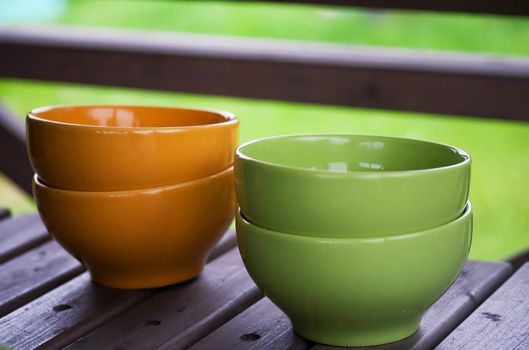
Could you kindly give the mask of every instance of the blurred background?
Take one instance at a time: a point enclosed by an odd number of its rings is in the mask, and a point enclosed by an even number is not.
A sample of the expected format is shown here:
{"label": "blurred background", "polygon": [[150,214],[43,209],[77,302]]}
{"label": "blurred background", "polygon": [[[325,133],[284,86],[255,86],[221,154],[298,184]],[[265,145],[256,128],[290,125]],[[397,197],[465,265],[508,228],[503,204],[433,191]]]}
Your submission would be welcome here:
{"label": "blurred background", "polygon": [[[0,78],[0,102],[22,120],[27,111],[38,106],[54,104],[119,104],[174,105],[228,110],[237,114],[241,121],[241,142],[270,135],[307,132],[337,132],[379,134],[408,137],[450,144],[465,150],[473,156],[471,196],[475,211],[474,237],[471,258],[483,260],[505,259],[529,247],[529,123],[490,118],[438,115],[411,112],[368,109],[178,93]],[[483,56],[526,58],[529,54],[529,17],[391,10],[372,10],[333,6],[248,2],[130,0],[97,1],[91,0],[0,0],[0,27],[50,25],[91,27],[131,29],[145,31],[184,32],[358,45],[417,49],[438,52],[478,53]],[[9,207],[14,214],[36,210],[29,196],[19,189],[6,176],[0,176],[0,207]],[[0,156],[10,151],[1,148]]]}

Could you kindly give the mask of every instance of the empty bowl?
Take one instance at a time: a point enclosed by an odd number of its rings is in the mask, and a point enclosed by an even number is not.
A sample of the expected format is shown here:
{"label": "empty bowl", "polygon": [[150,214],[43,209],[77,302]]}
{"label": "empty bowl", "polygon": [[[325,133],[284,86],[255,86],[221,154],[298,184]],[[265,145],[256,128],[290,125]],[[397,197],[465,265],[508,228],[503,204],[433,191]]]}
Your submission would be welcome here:
{"label": "empty bowl", "polygon": [[232,166],[238,134],[238,122],[232,114],[225,112],[176,108],[129,106],[82,106],[62,107],[58,106],[33,109],[27,116],[27,141],[30,161],[39,178],[52,187],[84,191],[110,191],[140,189],[172,185],[212,175]]}
{"label": "empty bowl", "polygon": [[421,318],[427,309],[440,297],[456,278],[463,266],[470,248],[472,229],[472,210],[469,203],[461,216],[450,223],[428,230],[412,233],[374,238],[326,238],[327,234],[317,237],[307,237],[268,230],[251,223],[238,212],[236,223],[239,248],[245,265],[250,275],[260,289],[289,317],[296,332],[311,341],[338,346],[368,346],[396,341],[409,336],[418,330]]}
{"label": "empty bowl", "polygon": [[274,137],[251,141],[238,147],[235,158],[235,174],[237,198],[242,211],[251,222],[271,230],[309,236],[331,234],[335,237],[372,237],[418,231],[438,226],[453,221],[462,214],[468,197],[471,161],[468,154],[456,148],[436,143],[392,137],[352,135],[324,135],[295,135]]}
{"label": "empty bowl", "polygon": [[230,225],[233,219],[235,208],[233,185],[233,167],[211,176],[175,185],[139,190],[104,192],[71,191],[48,187],[36,175],[34,179],[34,196],[42,219],[49,232],[62,246],[83,263],[92,275],[93,280],[104,286],[119,288],[152,288],[185,281],[198,275],[203,268],[208,254]]}

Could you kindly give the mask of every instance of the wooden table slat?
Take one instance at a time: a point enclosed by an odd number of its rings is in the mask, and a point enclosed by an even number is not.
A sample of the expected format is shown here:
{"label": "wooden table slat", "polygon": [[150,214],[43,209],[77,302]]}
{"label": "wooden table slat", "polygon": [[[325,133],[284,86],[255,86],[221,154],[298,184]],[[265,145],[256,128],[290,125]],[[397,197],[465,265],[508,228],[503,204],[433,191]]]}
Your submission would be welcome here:
{"label": "wooden table slat", "polygon": [[27,214],[11,218],[5,219],[0,221],[0,263],[4,262],[24,252],[45,242],[50,239],[50,237],[40,218],[37,214]]}
{"label": "wooden table slat", "polygon": [[[228,231],[208,258],[209,263],[200,277],[188,282],[159,289],[141,290],[122,290],[105,288],[92,283],[89,274],[83,271],[82,265],[51,239],[37,214],[33,214],[0,220],[0,316],[12,312],[0,319],[0,343],[19,349],[54,349],[58,348],[79,349],[107,348],[116,350],[152,348],[169,349],[183,349],[192,346],[193,350],[217,348],[244,349],[304,349],[325,350],[333,347],[311,343],[295,334],[287,317],[260,292],[248,275],[236,248],[236,236],[233,230]],[[520,270],[489,298],[492,293],[508,278],[512,269],[509,264],[469,261],[456,281],[447,292],[425,315],[419,332],[403,341],[375,347],[353,348],[375,350],[414,350],[431,349],[440,343],[437,349],[529,349],[529,326],[525,320],[529,308],[529,263]],[[0,209],[0,219],[5,212]]]}
{"label": "wooden table slat", "polygon": [[217,348],[218,344],[222,344],[222,348],[234,350],[251,349],[308,349],[312,344],[294,333],[293,333],[291,324],[285,314],[267,298],[265,297],[242,313],[203,339],[192,346],[189,350],[207,350]]}
{"label": "wooden table slat", "polygon": [[446,338],[436,349],[441,350],[457,349],[462,350],[494,350],[513,349],[520,350],[529,349],[529,263],[526,263],[509,279]]}
{"label": "wooden table slat", "polygon": [[179,349],[185,349],[236,315],[259,299],[261,294],[248,275],[244,268],[237,249],[233,249],[215,260],[208,265],[200,277],[187,283],[167,288],[163,290],[103,325],[87,335],[79,339],[68,348],[75,349],[98,349],[102,348],[123,349],[139,348],[144,349],[165,348],[174,350]]}
{"label": "wooden table slat", "polygon": [[[124,290],[105,288],[92,283],[89,274],[86,272],[14,311],[0,320],[0,344],[5,344],[17,349],[32,349],[39,347],[45,349],[55,349],[65,346],[94,329],[96,327],[156,293],[159,290]],[[237,245],[234,231],[230,229],[209,256],[209,262],[217,258],[228,249]],[[37,266],[31,263],[31,268]]]}
{"label": "wooden table slat", "polygon": [[[0,321],[0,343],[4,344],[19,350],[32,349],[39,347],[52,349],[67,345],[69,339],[75,339],[89,331],[94,327],[117,314],[140,300],[149,296],[152,292],[148,291],[142,292],[131,290],[122,290],[105,288],[92,283],[89,274],[86,272],[8,315]],[[67,343],[60,343],[61,339],[65,339]],[[55,337],[60,334],[60,338]]]}
{"label": "wooden table slat", "polygon": [[[372,47],[250,38],[225,37],[216,35],[172,33],[68,27],[48,26],[25,26],[0,28],[0,76],[77,83],[153,89],[206,94],[371,108],[512,119],[528,121],[529,60],[520,57],[434,52],[419,50]],[[13,179],[24,179],[31,175],[31,169],[21,163],[20,167],[10,167]],[[46,57],[46,60],[34,60],[35,56]]]}
{"label": "wooden table slat", "polygon": [[83,268],[81,264],[54,241],[50,241],[34,249],[8,261],[1,266],[0,273],[0,317],[27,303],[39,296],[60,285],[82,272]]}
{"label": "wooden table slat", "polygon": [[[511,266],[506,263],[497,263],[469,261],[456,281],[446,293],[436,302],[423,318],[420,331],[408,338],[401,341],[381,346],[357,348],[354,349],[379,350],[430,350],[440,342],[470,314],[507,279],[512,272]],[[316,350],[330,349],[333,347],[317,345],[312,349]]]}
{"label": "wooden table slat", "polygon": [[[359,348],[354,349],[389,349],[394,350],[399,349],[430,349],[438,343],[470,313],[507,278],[512,268],[507,263],[487,263],[470,261],[465,266],[460,276],[447,292],[427,313],[423,319],[421,326],[421,331],[406,340],[382,346]],[[265,298],[261,301],[218,329],[210,335],[194,345],[193,350],[207,349],[218,343],[227,344],[229,349],[304,349],[309,347],[310,343],[303,340],[293,332],[290,323],[285,315],[275,306]],[[313,349],[331,349],[332,347],[317,344]]]}

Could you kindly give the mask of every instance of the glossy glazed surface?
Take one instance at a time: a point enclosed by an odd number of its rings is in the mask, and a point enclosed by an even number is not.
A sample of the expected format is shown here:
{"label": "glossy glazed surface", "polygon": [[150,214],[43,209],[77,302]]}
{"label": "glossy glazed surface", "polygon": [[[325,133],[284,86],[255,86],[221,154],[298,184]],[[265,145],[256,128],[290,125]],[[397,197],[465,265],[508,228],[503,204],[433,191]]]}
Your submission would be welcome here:
{"label": "glossy glazed surface", "polygon": [[233,185],[233,167],[209,177],[178,185],[143,190],[114,192],[83,192],[58,190],[44,185],[35,177],[34,194],[39,212],[48,230],[59,243],[86,266],[95,281],[105,286],[117,288],[151,288],[181,282],[197,276],[203,268],[207,255],[232,222],[235,208]]}
{"label": "glossy glazed surface", "polygon": [[271,231],[252,224],[238,214],[236,223],[239,248],[245,265],[252,278],[259,287],[290,319],[296,332],[311,341],[338,346],[368,346],[396,341],[409,336],[418,330],[421,318],[425,312],[446,290],[456,278],[463,266],[470,248],[472,231],[472,214],[470,204],[463,215],[453,222],[427,231],[381,238],[355,239],[331,239],[323,237],[305,237]]}
{"label": "glossy glazed surface", "polygon": [[462,151],[448,146],[428,142],[391,137],[352,135],[290,135],[257,140],[242,145],[236,150],[235,165],[236,190],[239,204],[245,216],[254,223],[272,230],[310,236],[332,234],[336,237],[373,237],[417,231],[435,227],[449,222],[462,215],[468,196],[470,177],[470,157]]}
{"label": "glossy glazed surface", "polygon": [[43,182],[53,187],[81,191],[107,191],[140,189],[170,185],[209,176],[230,167],[233,163],[233,153],[237,144],[239,123],[231,113],[188,109],[134,106],[79,106],[75,107],[44,107],[33,110],[27,117],[27,142],[29,156],[32,166]]}

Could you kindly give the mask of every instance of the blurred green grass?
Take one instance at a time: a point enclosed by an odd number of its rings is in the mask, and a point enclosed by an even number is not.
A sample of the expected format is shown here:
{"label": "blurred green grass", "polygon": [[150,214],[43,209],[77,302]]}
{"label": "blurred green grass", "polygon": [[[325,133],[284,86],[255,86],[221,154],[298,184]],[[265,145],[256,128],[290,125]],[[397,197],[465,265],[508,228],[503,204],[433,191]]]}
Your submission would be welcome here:
{"label": "blurred green grass", "polygon": [[[401,11],[370,11],[344,7],[313,5],[260,3],[251,1],[217,1],[115,0],[111,1],[81,0],[66,1],[62,0],[6,0],[3,5],[24,10],[12,11],[12,16],[4,15],[4,22],[54,23],[58,24],[150,30],[175,31],[288,39],[320,41],[353,44],[429,49],[525,55],[529,55],[529,19],[522,17],[509,17],[452,13],[411,12]],[[42,12],[42,18],[30,13],[29,9]],[[0,7],[0,22],[2,16]]]}
{"label": "blurred green grass", "polygon": [[[278,134],[309,132],[343,132],[381,134],[410,137],[448,143],[465,149],[474,156],[471,195],[475,210],[475,231],[471,257],[488,260],[501,259],[529,246],[529,158],[526,151],[529,147],[529,123],[371,110],[218,97],[211,97],[161,92],[10,80],[0,80],[0,101],[22,116],[32,107],[51,104],[116,103],[202,107],[230,110],[237,113],[241,120],[241,141]],[[134,0],[94,1],[79,0],[17,1],[0,1],[0,23],[53,23],[57,24],[192,32],[357,44],[518,55],[529,55],[529,20],[524,18],[447,14],[377,11],[362,11],[331,6],[275,5],[260,3],[230,2]],[[15,214],[36,209],[30,199],[0,177],[0,206],[9,206]]]}

